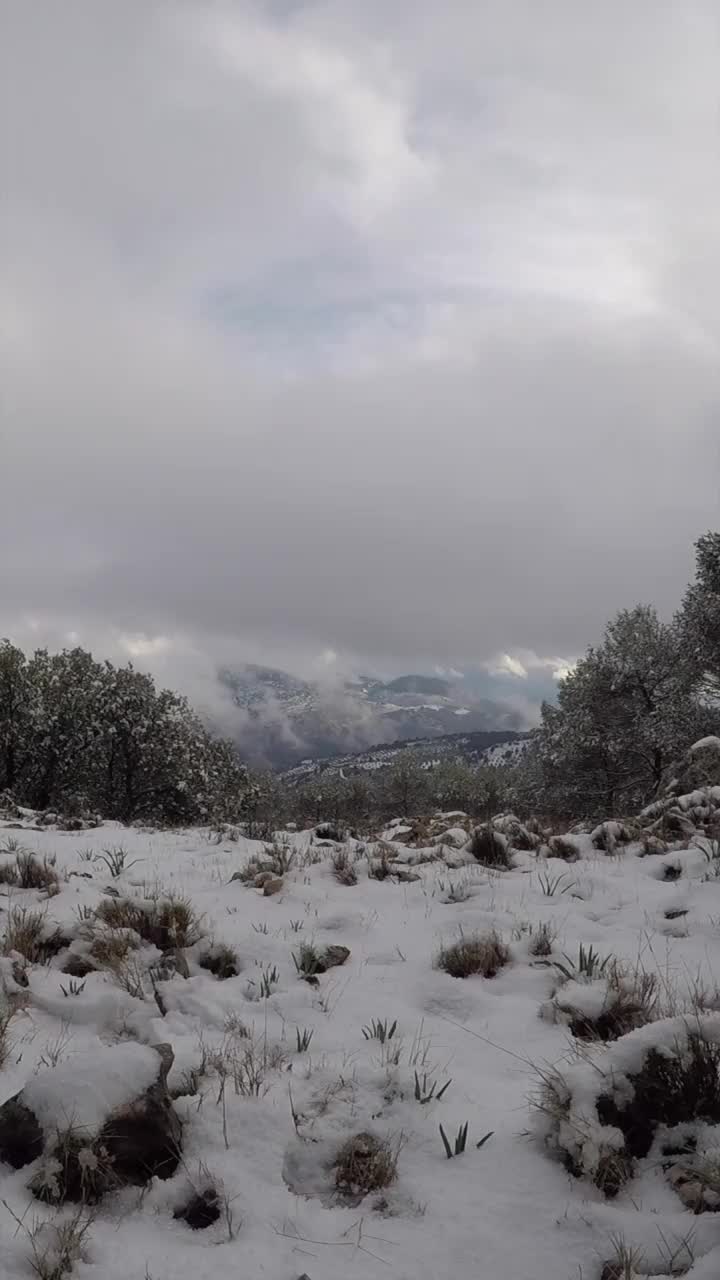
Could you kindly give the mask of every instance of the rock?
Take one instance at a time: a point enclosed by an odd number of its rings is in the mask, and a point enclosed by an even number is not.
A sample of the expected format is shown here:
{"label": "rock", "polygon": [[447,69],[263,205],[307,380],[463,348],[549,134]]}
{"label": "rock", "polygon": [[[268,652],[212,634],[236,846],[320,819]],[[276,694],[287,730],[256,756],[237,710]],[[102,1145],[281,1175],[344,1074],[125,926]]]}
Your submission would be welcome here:
{"label": "rock", "polygon": [[263,887],[263,892],[264,896],[271,896],[281,891],[284,883],[282,877],[272,878],[265,880]]}
{"label": "rock", "polygon": [[430,842],[431,846],[436,847],[447,846],[454,849],[462,849],[467,844],[468,838],[468,833],[463,827],[451,827],[431,837]]}
{"label": "rock", "polygon": [[214,1188],[209,1188],[201,1193],[194,1194],[187,1204],[176,1210],[173,1215],[175,1220],[184,1220],[192,1230],[206,1229],[215,1223],[220,1216],[219,1196]]}
{"label": "rock", "polygon": [[0,1160],[17,1170],[22,1168],[36,1159],[42,1152],[44,1144],[44,1136],[40,1125],[33,1112],[22,1103],[19,1095],[14,1095],[0,1107]]}
{"label": "rock", "polygon": [[319,961],[322,968],[318,966],[317,972],[323,972],[332,967],[338,967],[344,964],[351,954],[350,949],[341,945],[330,945],[323,950],[319,957]]}
{"label": "rock", "polygon": [[180,948],[175,948],[172,952],[170,957],[174,965],[174,971],[180,976],[185,979],[190,979],[190,972],[187,960],[184,951]]}
{"label": "rock", "polygon": [[62,973],[80,979],[85,978],[89,974],[96,971],[96,966],[89,957],[83,954],[71,951],[66,960],[62,968]]}
{"label": "rock", "polygon": [[[145,1185],[154,1175],[164,1179],[175,1173],[181,1157],[182,1123],[175,1112],[167,1088],[167,1077],[174,1055],[169,1045],[153,1046],[157,1060],[157,1077],[138,1097],[106,1114],[98,1103],[104,1082],[103,1067],[98,1073],[98,1083],[84,1078],[88,1060],[81,1060],[75,1100],[68,1101],[67,1128],[61,1131],[52,1113],[53,1083],[61,1067],[47,1073],[48,1081],[36,1076],[26,1087],[28,1100],[22,1092],[0,1106],[0,1159],[18,1169],[44,1156],[28,1187],[37,1198],[57,1205],[69,1201],[95,1203],[109,1190],[129,1185]],[[146,1047],[129,1045],[123,1047],[134,1072],[139,1064],[147,1079],[152,1072],[152,1056]],[[111,1096],[118,1097],[118,1077],[122,1087],[124,1064],[109,1083]],[[37,1115],[29,1104],[30,1099],[36,1100]],[[112,1063],[112,1051],[107,1050],[108,1063]],[[85,1115],[83,1104],[87,1098],[89,1107]],[[76,1121],[76,1107],[82,1112]]]}
{"label": "rock", "polygon": [[262,871],[256,875],[253,883],[256,889],[263,889],[266,882],[274,878],[272,871]]}

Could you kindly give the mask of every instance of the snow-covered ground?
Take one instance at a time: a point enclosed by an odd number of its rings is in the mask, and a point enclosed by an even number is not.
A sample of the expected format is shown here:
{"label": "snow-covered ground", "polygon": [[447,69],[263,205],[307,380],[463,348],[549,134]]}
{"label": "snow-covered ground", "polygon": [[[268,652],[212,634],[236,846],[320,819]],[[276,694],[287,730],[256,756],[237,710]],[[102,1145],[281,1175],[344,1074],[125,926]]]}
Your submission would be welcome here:
{"label": "snow-covered ground", "polygon": [[[307,832],[283,836],[295,860],[273,896],[232,877],[264,846],[242,838],[214,843],[207,831],[147,832],[107,824],[90,832],[0,830],[41,857],[56,857],[61,891],[54,897],[3,885],[1,924],[15,907],[38,908],[73,935],[78,954],[93,932],[92,913],[110,889],[130,897],[177,894],[193,902],[205,939],[185,950],[188,976],[156,969],[157,1004],[148,970],[161,954],[146,947],[133,957],[145,996],[131,995],[108,970],[71,980],[63,971],[69,951],[27,969],[28,986],[19,995],[3,961],[14,1012],[8,1031],[9,1055],[0,1072],[0,1104],[31,1082],[28,1095],[55,1109],[64,1095],[94,1114],[106,1087],[114,1105],[131,1092],[117,1072],[148,1086],[148,1056],[126,1052],[129,1045],[171,1044],[175,1057],[168,1084],[178,1094],[204,1063],[194,1094],[177,1097],[174,1106],[184,1125],[182,1164],[171,1179],[110,1193],[96,1206],[75,1274],[90,1280],[216,1280],[220,1277],[328,1280],[439,1280],[593,1280],[622,1238],[648,1259],[643,1274],[670,1274],[674,1245],[689,1239],[701,1279],[720,1274],[720,1214],[691,1215],[652,1158],[639,1162],[635,1175],[611,1202],[586,1178],[573,1178],[534,1135],[530,1102],[548,1066],[577,1063],[577,1046],[564,1019],[546,1016],[560,970],[584,947],[655,975],[661,999],[720,984],[720,879],[708,879],[708,858],[698,848],[640,858],[636,845],[608,856],[580,837],[581,857],[575,863],[518,852],[510,871],[487,870],[449,846],[445,858],[395,846],[418,879],[369,879],[362,847],[347,841],[358,883],[340,884],[330,862],[334,849]],[[9,1280],[31,1275],[29,1235],[39,1220],[69,1213],[43,1205],[26,1190],[34,1168],[0,1165],[0,1267]],[[347,1198],[336,1190],[331,1164],[340,1145],[358,1131],[388,1139],[397,1155],[397,1180],[384,1191]],[[510,947],[509,963],[494,978],[454,978],[434,966],[440,946],[494,928]],[[304,943],[348,946],[350,957],[309,984],[299,976],[293,957]],[[221,1198],[222,1216],[206,1230],[193,1230],[172,1215],[191,1192],[213,1185]],[[236,950],[240,973],[221,981],[197,963],[208,940]],[[447,1160],[438,1125],[452,1140],[465,1122],[470,1127],[465,1153]],[[126,869],[114,878],[96,855],[121,845]],[[531,944],[543,924],[554,941],[550,958],[533,957]],[[384,1045],[368,1032],[374,1020],[398,1028]],[[223,1092],[218,1060],[240,1070],[239,1092],[228,1078]],[[252,1072],[258,1096],[243,1096],[242,1071]],[[441,1099],[416,1100],[416,1072],[422,1092],[446,1088]],[[665,863],[681,868],[678,879],[662,879]]]}

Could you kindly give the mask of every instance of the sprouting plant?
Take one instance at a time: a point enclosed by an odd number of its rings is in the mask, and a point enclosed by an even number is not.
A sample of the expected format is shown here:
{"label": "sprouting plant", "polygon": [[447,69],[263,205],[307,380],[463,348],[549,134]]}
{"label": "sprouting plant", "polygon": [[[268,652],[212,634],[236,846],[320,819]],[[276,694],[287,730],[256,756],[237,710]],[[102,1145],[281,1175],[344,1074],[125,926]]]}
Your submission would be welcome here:
{"label": "sprouting plant", "polygon": [[268,999],[272,994],[279,981],[279,971],[275,965],[270,966],[268,965],[263,970],[261,974],[259,989],[261,999]]}
{"label": "sprouting plant", "polygon": [[[460,1126],[457,1132],[453,1147],[450,1143],[442,1125],[438,1126],[448,1160],[465,1152],[467,1143],[468,1133],[468,1121]],[[481,1149],[493,1135],[493,1131],[489,1131],[480,1140],[476,1145],[476,1149]]]}
{"label": "sprouting plant", "polygon": [[384,1044],[392,1039],[396,1033],[398,1024],[396,1019],[389,1026],[388,1019],[382,1020],[373,1019],[369,1025],[362,1028],[362,1033],[365,1040],[375,1039]]}
{"label": "sprouting plant", "polygon": [[422,1079],[415,1070],[415,1085],[414,1094],[415,1100],[424,1105],[430,1102],[434,1099],[437,1101],[441,1099],[453,1081],[450,1078],[438,1091],[437,1086],[437,1080],[428,1078],[427,1072],[423,1074]]}
{"label": "sprouting plant", "polygon": [[269,926],[267,921],[264,921],[260,923],[252,923],[252,929],[256,932],[265,935],[269,934]]}
{"label": "sprouting plant", "polygon": [[580,977],[591,981],[604,975],[613,957],[607,956],[602,959],[592,946],[585,947],[581,942],[579,946],[577,962],[563,952],[566,965],[558,961],[553,962],[555,968],[569,981]]}
{"label": "sprouting plant", "polygon": [[292,932],[297,933],[301,932],[304,927],[304,921],[301,919],[295,919],[290,921],[290,927]]}
{"label": "sprouting plant", "polygon": [[141,859],[135,859],[131,862],[127,863],[128,852],[122,845],[107,847],[95,856],[95,861],[104,863],[112,878],[118,878],[122,873],[138,863]]}
{"label": "sprouting plant", "polygon": [[321,962],[319,954],[317,950],[311,943],[304,942],[300,944],[298,952],[293,954],[293,960],[295,964],[297,972],[304,978],[314,977],[321,969]]}
{"label": "sprouting plant", "polygon": [[314,1034],[314,1028],[304,1028],[296,1027],[297,1052],[302,1053],[307,1052]]}
{"label": "sprouting plant", "polygon": [[95,909],[87,904],[81,904],[75,908],[75,913],[80,923],[84,923],[89,922],[95,919]]}
{"label": "sprouting plant", "polygon": [[93,847],[88,847],[77,851],[77,855],[79,860],[83,862],[90,863],[94,861],[96,856]]}
{"label": "sprouting plant", "polygon": [[71,978],[67,988],[61,984],[61,991],[65,997],[75,997],[81,995],[85,987],[85,980],[80,981],[80,980]]}
{"label": "sprouting plant", "polygon": [[572,882],[563,883],[567,878],[565,874],[561,873],[554,876],[546,871],[538,873],[538,879],[540,887],[544,896],[551,897],[555,896],[558,892],[562,894],[566,893],[572,886]]}

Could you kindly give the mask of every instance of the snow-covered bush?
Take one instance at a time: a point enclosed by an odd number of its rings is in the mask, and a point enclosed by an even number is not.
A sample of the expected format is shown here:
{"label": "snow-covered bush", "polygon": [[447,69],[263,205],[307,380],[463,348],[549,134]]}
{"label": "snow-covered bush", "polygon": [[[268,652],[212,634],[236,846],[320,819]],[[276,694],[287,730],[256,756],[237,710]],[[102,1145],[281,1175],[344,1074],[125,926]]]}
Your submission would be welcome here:
{"label": "snow-covered bush", "polygon": [[715,1126],[720,1137],[720,1014],[706,1014],[687,1019],[682,1017],[666,1018],[635,1029],[602,1050],[589,1050],[582,1060],[560,1070],[543,1072],[535,1104],[538,1132],[549,1147],[575,1176],[588,1176],[607,1196],[614,1196],[633,1173],[635,1162],[648,1156],[659,1133],[665,1143],[680,1126],[685,1137],[692,1126]]}

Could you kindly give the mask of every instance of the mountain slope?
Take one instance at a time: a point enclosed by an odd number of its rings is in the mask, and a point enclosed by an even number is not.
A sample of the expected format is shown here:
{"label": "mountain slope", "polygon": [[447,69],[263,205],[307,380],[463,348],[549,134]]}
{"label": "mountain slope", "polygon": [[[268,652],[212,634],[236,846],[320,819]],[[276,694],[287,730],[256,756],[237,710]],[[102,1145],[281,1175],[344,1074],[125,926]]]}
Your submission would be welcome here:
{"label": "mountain slope", "polygon": [[249,664],[219,672],[220,681],[230,693],[239,711],[237,737],[242,750],[249,761],[286,769],[306,757],[326,757],[357,752],[374,744],[448,736],[460,728],[467,733],[507,731],[521,729],[521,718],[515,710],[464,688],[461,680],[453,682],[419,674],[403,675],[387,682],[368,675],[334,683],[304,680],[277,669]]}

